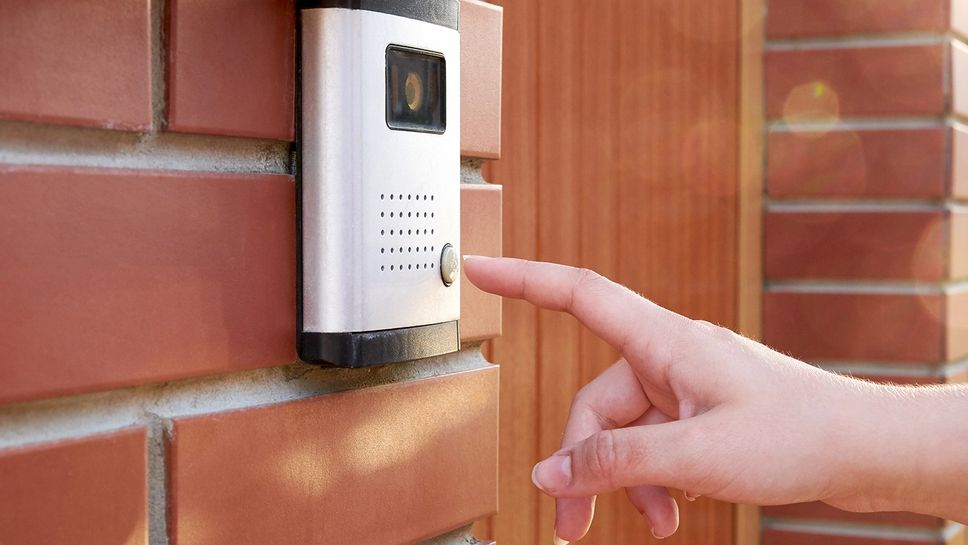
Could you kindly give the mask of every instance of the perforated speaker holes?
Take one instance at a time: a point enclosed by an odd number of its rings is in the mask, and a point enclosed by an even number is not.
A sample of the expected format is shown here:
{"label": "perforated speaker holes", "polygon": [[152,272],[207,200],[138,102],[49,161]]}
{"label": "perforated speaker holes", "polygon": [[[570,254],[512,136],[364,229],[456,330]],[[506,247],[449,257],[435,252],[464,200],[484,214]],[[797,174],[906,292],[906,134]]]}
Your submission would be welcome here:
{"label": "perforated speaker holes", "polygon": [[434,194],[398,193],[386,193],[380,195],[380,230],[379,263],[380,271],[386,273],[405,274],[435,269],[438,259],[438,244],[435,239],[436,203]]}

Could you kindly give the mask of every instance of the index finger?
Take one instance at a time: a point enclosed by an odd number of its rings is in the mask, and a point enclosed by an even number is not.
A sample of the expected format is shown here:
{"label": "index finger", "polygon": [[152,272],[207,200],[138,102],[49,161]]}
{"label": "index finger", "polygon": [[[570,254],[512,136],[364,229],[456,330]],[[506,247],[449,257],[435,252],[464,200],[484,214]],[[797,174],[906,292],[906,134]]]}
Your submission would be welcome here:
{"label": "index finger", "polygon": [[464,263],[465,272],[469,280],[482,290],[502,296],[523,299],[542,308],[570,313],[592,331],[622,353],[628,355],[629,351],[640,354],[650,346],[652,340],[661,339],[668,340],[687,319],[657,305],[628,289],[592,271],[563,265],[510,258],[494,258],[478,256],[465,256]]}

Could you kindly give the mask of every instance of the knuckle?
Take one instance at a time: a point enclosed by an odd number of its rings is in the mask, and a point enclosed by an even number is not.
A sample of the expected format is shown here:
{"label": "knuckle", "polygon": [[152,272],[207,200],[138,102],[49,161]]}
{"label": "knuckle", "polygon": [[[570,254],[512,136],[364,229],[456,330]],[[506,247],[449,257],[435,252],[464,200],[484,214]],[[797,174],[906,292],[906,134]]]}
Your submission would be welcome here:
{"label": "knuckle", "polygon": [[605,431],[595,435],[591,441],[587,463],[588,471],[593,478],[603,483],[610,489],[618,488],[616,477],[619,471],[620,456],[615,434],[609,431]]}
{"label": "knuckle", "polygon": [[709,335],[716,339],[723,341],[730,341],[734,339],[735,333],[728,329],[704,320],[694,320],[694,323]]}
{"label": "knuckle", "polygon": [[697,325],[706,330],[711,331],[717,326],[710,322],[705,320],[697,319],[692,322]]}
{"label": "knuckle", "polygon": [[583,288],[595,285],[600,282],[603,277],[593,270],[586,268],[580,268],[577,272],[577,276],[576,285]]}
{"label": "knuckle", "polygon": [[569,414],[573,417],[585,419],[591,417],[595,420],[600,429],[604,430],[608,430],[620,427],[617,422],[599,410],[593,400],[595,396],[589,386],[586,385],[576,393],[571,403]]}
{"label": "knuckle", "polygon": [[604,277],[589,269],[585,268],[578,268],[576,274],[576,278],[572,285],[566,308],[574,310],[578,303],[578,299],[599,284]]}

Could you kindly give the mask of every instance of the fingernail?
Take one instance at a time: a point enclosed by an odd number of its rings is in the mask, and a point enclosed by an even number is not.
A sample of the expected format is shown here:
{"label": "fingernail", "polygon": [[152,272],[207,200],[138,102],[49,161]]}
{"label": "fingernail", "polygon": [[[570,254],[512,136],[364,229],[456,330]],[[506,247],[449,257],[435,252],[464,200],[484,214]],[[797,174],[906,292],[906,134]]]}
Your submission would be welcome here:
{"label": "fingernail", "polygon": [[657,534],[654,528],[650,530],[654,538],[660,540],[664,539],[669,536],[661,536]]}
{"label": "fingernail", "polygon": [[691,502],[695,501],[698,497],[698,495],[695,496],[685,491],[683,493],[686,500]]}
{"label": "fingernail", "polygon": [[566,487],[570,484],[572,477],[571,462],[570,455],[564,455],[560,456],[556,455],[538,463],[534,468],[532,472],[532,480],[535,486],[546,492],[550,490],[559,490]]}
{"label": "fingernail", "polygon": [[469,254],[463,256],[463,260],[466,261],[479,260],[484,259],[488,259],[484,256],[474,255]]}
{"label": "fingernail", "polygon": [[563,539],[559,537],[555,534],[553,539],[554,545],[569,545],[570,542]]}

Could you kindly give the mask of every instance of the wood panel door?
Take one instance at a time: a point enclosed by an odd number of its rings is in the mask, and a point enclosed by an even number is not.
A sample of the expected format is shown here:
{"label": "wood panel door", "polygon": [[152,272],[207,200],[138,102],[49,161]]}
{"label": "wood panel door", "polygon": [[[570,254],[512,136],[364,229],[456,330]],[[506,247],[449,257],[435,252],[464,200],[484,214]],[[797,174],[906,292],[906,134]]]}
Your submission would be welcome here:
{"label": "wood panel door", "polygon": [[[740,0],[639,0],[577,1],[503,0],[505,22],[502,159],[487,165],[487,179],[504,185],[504,255],[565,263],[594,269],[679,312],[735,328],[740,316],[740,147],[741,87]],[[501,364],[500,513],[483,531],[502,544],[552,543],[554,501],[536,491],[529,480],[533,464],[557,449],[573,393],[612,363],[617,354],[566,315],[540,311],[517,301],[505,302],[504,335],[487,348],[493,359]],[[679,494],[682,524],[677,536],[665,542],[683,544],[731,544],[734,540],[734,506],[704,499],[686,503]],[[620,492],[600,498],[588,543],[615,544],[647,543],[652,539],[648,526]]]}

